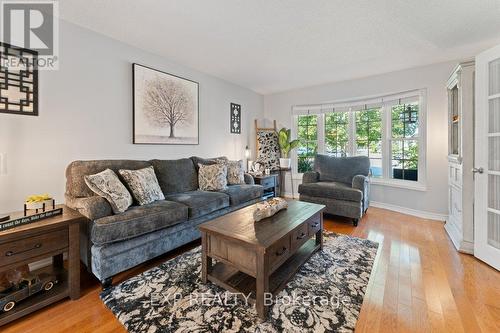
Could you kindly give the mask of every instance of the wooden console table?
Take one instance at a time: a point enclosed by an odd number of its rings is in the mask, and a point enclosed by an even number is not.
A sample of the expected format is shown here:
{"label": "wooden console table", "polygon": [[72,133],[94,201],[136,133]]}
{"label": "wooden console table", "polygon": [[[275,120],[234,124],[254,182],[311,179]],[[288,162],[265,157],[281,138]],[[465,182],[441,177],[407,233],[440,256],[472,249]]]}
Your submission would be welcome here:
{"label": "wooden console table", "polygon": [[[79,243],[79,225],[85,218],[77,212],[61,204],[58,208],[63,207],[63,214],[6,230],[0,232],[0,272],[11,270],[43,259],[52,258],[52,265],[29,272],[34,275],[44,272],[56,274],[58,281],[49,291],[43,290],[19,302],[11,311],[4,312],[0,308],[0,326],[69,296],[73,301],[80,297],[80,266]],[[63,253],[67,253],[67,270],[63,266]],[[22,216],[23,212],[10,214],[12,218]]]}
{"label": "wooden console table", "polygon": [[[240,296],[250,296],[249,301],[256,306],[257,313],[261,319],[266,319],[266,308],[264,300],[268,292],[275,295],[286,286],[287,282],[310,257],[314,253],[322,248],[323,211],[326,206],[317,204],[291,200],[288,209],[279,212],[273,216],[257,222],[253,221],[253,213],[255,205],[250,206],[220,217],[199,226],[202,236],[202,279],[203,283],[210,281]],[[216,264],[212,266],[212,259],[217,260]]]}

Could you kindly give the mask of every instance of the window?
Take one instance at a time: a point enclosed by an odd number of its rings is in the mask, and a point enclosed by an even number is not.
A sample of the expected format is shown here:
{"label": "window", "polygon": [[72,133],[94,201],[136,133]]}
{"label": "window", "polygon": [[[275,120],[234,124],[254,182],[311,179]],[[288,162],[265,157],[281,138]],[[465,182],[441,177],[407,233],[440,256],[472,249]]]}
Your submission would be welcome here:
{"label": "window", "polygon": [[374,108],[372,109],[364,110],[355,112],[355,119],[356,135],[355,139],[356,143],[356,148],[355,155],[361,155],[370,157],[371,172],[373,177],[379,178],[383,177],[382,168],[382,121],[381,108]]}
{"label": "window", "polygon": [[296,152],[296,162],[295,166],[298,173],[303,173],[312,169],[312,164],[316,153],[326,154],[339,157],[350,156],[366,156],[370,158],[371,172],[374,182],[398,186],[401,184],[418,189],[423,187],[425,173],[422,167],[425,166],[425,151],[422,144],[423,140],[424,118],[425,90],[419,90],[399,94],[349,102],[343,102],[309,106],[299,106],[293,108],[294,120],[296,134],[301,143]]}
{"label": "window", "polygon": [[317,115],[304,115],[298,116],[297,127],[297,137],[300,141],[300,144],[297,148],[297,167],[299,172],[302,173],[312,170],[312,166],[315,154],[317,153],[318,142],[317,137]]}
{"label": "window", "polygon": [[349,139],[348,135],[349,127],[349,114],[346,112],[333,112],[325,115],[325,150],[326,154],[327,154],[339,157],[343,157],[348,155],[348,147]]}
{"label": "window", "polygon": [[391,177],[395,179],[401,179],[414,181],[418,181],[418,158],[419,154],[418,125],[418,103],[412,103],[393,106],[391,110]]}

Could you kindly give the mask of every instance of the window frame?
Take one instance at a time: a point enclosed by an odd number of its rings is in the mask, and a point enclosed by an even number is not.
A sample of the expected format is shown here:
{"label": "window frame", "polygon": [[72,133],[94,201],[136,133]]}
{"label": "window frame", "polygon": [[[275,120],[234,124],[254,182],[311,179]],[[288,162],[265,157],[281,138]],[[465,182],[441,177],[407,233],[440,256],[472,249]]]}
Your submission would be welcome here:
{"label": "window frame", "polygon": [[[382,151],[382,178],[371,177],[371,184],[401,188],[405,188],[420,191],[426,191],[427,167],[427,158],[426,154],[427,142],[427,93],[426,89],[419,89],[410,91],[380,96],[372,96],[354,99],[347,101],[339,101],[307,106],[309,105],[292,106],[292,135],[297,138],[298,130],[298,116],[301,115],[313,114],[317,115],[317,141],[318,153],[325,154],[325,115],[337,109],[340,111],[348,112],[348,119],[349,123],[348,128],[349,133],[348,156],[355,156],[356,150],[356,127],[355,111],[362,111],[359,106],[362,105],[370,105],[369,109],[374,107],[370,104],[377,104],[381,111],[382,124],[381,129]],[[397,179],[391,178],[392,162],[392,142],[401,140],[416,140],[418,143],[418,181]],[[419,107],[418,122],[419,120],[418,137],[400,139],[392,138],[392,107],[399,104],[408,99],[418,101]],[[301,181],[303,173],[298,173],[297,156],[296,149],[291,153],[293,177]],[[294,110],[295,107],[300,107],[299,111]],[[306,110],[310,106],[313,110]]]}

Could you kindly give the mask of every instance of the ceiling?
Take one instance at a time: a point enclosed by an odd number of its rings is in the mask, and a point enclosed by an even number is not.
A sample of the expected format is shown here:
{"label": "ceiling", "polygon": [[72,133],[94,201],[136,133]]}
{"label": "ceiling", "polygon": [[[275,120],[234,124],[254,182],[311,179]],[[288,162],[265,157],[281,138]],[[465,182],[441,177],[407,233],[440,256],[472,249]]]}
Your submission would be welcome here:
{"label": "ceiling", "polygon": [[500,0],[265,0],[65,0],[59,2],[61,17],[66,20],[164,57],[181,64],[251,89],[259,93],[268,94],[308,86],[362,77],[434,63],[470,57],[487,48],[500,43]]}

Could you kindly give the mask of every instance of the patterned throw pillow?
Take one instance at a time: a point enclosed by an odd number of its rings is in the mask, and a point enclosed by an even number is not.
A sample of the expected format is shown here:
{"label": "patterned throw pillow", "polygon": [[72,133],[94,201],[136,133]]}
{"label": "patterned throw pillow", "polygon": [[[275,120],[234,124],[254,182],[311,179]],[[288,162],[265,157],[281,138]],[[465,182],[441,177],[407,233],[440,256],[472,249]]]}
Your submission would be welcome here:
{"label": "patterned throw pillow", "polygon": [[224,164],[218,164],[208,165],[198,164],[199,168],[198,178],[199,182],[199,189],[205,191],[222,191],[227,189],[227,166]]}
{"label": "patterned throw pillow", "polygon": [[106,199],[110,204],[114,213],[116,214],[125,212],[132,204],[133,200],[131,195],[127,189],[122,183],[116,174],[111,169],[107,169],[97,174],[84,176],[85,183],[92,191],[98,195]]}
{"label": "patterned throw pillow", "polygon": [[228,161],[227,164],[227,181],[229,185],[234,185],[245,184],[244,175],[244,169],[243,162],[244,161],[241,160],[237,161]]}
{"label": "patterned throw pillow", "polygon": [[153,167],[151,166],[146,168],[137,170],[126,170],[122,169],[118,171],[125,181],[132,192],[133,195],[137,202],[142,206],[158,200],[164,200],[165,198],[163,193],[160,187]]}

